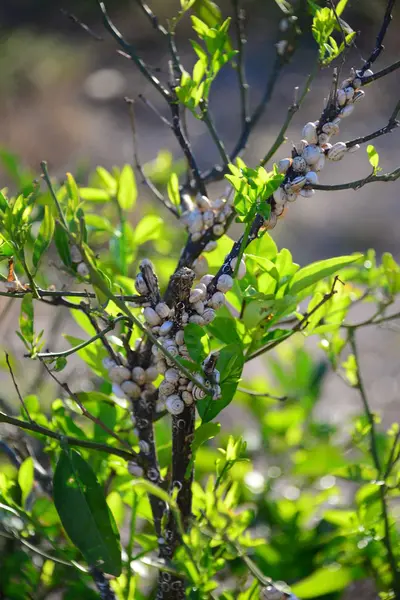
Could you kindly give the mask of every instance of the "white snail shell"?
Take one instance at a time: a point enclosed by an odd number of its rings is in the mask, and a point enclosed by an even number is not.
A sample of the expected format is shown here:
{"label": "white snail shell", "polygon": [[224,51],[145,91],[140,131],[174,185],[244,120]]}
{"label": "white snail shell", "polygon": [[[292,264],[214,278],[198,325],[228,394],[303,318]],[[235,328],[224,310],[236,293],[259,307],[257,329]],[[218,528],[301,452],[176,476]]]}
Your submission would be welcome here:
{"label": "white snail shell", "polygon": [[132,475],[138,477],[142,477],[144,473],[144,471],[142,467],[131,461],[129,461],[128,464],[128,472]]}
{"label": "white snail shell", "polygon": [[175,336],[175,340],[176,344],[180,345],[184,344],[184,330],[180,329],[182,330],[178,330]]}
{"label": "white snail shell", "polygon": [[329,122],[325,123],[322,127],[322,131],[328,135],[330,136],[335,135],[339,133],[339,127],[338,123],[335,121],[333,122]]}
{"label": "white snail shell", "polygon": [[141,452],[143,452],[143,454],[148,454],[150,451],[150,446],[148,442],[144,440],[140,440],[139,443],[139,447]]}
{"label": "white snail shell", "polygon": [[125,380],[121,385],[121,388],[124,393],[127,396],[131,398],[139,398],[141,393],[141,390],[139,386],[134,382],[129,380]]}
{"label": "white snail shell", "polygon": [[214,235],[215,235],[219,237],[223,235],[224,233],[224,228],[222,225],[218,225],[218,224],[213,226],[213,231]]}
{"label": "white snail shell", "polygon": [[161,325],[159,333],[161,336],[165,336],[169,334],[172,329],[174,325],[175,324],[171,321],[167,320]]}
{"label": "white snail shell", "polygon": [[206,210],[208,211],[204,212],[203,217],[204,226],[205,228],[209,228],[213,226],[214,222],[214,214],[212,210]]}
{"label": "white snail shell", "polygon": [[322,153],[318,161],[314,166],[314,167],[316,171],[320,171],[324,168],[326,160],[324,153],[323,155]]}
{"label": "white snail shell", "polygon": [[166,397],[172,394],[175,390],[176,385],[171,382],[165,380],[160,384],[159,389],[159,395]]}
{"label": "white snail shell", "polygon": [[342,159],[345,154],[347,150],[346,144],[343,142],[337,142],[337,143],[333,145],[330,149],[327,154],[328,159],[332,160],[333,161],[338,161]]}
{"label": "white snail shell", "polygon": [[329,135],[325,133],[321,133],[318,138],[320,146],[323,146],[329,142],[330,137]]}
{"label": "white snail shell", "polygon": [[195,242],[201,239],[202,235],[202,233],[200,232],[195,232],[197,233],[193,233],[191,236],[192,241]]}
{"label": "white snail shell", "polygon": [[360,149],[360,144],[355,144],[355,145],[350,147],[349,149],[348,147],[348,152],[351,153],[353,153]]}
{"label": "white snail shell", "polygon": [[302,189],[300,192],[300,194],[302,197],[309,198],[315,195],[315,190],[313,189]]}
{"label": "white snail shell", "polygon": [[347,96],[346,98],[346,93],[344,89],[339,89],[337,92],[337,98],[338,104],[341,108],[342,107],[346,104]]}
{"label": "white snail shell", "polygon": [[87,277],[89,274],[89,270],[87,266],[84,262],[80,262],[77,267],[77,273],[82,277]]}
{"label": "white snail shell", "polygon": [[105,357],[102,361],[102,364],[106,370],[110,370],[112,367],[117,366],[114,360],[109,357]]}
{"label": "white snail shell", "polygon": [[290,191],[293,192],[299,191],[306,183],[306,176],[301,176],[294,178],[290,183]]}
{"label": "white snail shell", "polygon": [[169,317],[171,311],[169,307],[166,303],[162,302],[160,302],[155,306],[155,310],[159,316],[163,319],[165,319]]}
{"label": "white snail shell", "polygon": [[166,408],[169,413],[175,416],[180,414],[184,411],[185,405],[182,399],[178,395],[174,394],[175,395],[168,396],[166,400]]}
{"label": "white snail shell", "polygon": [[204,227],[203,218],[203,217],[200,211],[196,210],[194,210],[191,214],[189,218],[189,224],[188,228],[189,232],[193,234],[202,231]]}
{"label": "white snail shell", "polygon": [[165,375],[165,380],[171,383],[176,384],[178,383],[179,377],[179,373],[176,369],[170,368],[166,370]]}
{"label": "white snail shell", "polygon": [[304,150],[302,155],[307,164],[311,165],[316,164],[319,158],[320,154],[320,150],[318,146],[314,144],[309,144]]}
{"label": "white snail shell", "polygon": [[216,314],[215,310],[211,308],[207,308],[204,312],[202,316],[203,321],[206,325],[210,323],[215,319],[216,315]]}
{"label": "white snail shell", "polygon": [[210,209],[211,205],[211,203],[207,196],[201,195],[197,197],[197,202],[201,209],[206,210]]}
{"label": "white snail shell", "polygon": [[292,163],[292,160],[289,158],[284,158],[279,161],[277,165],[279,173],[284,174],[287,172],[290,167]]}
{"label": "white snail shell", "polygon": [[73,263],[80,263],[82,260],[82,256],[80,251],[78,247],[74,244],[75,245],[72,245],[70,249],[70,253],[71,259]]}
{"label": "white snail shell", "polygon": [[208,269],[208,263],[207,259],[203,256],[199,256],[193,263],[193,269],[195,273],[198,278],[202,276],[207,273]]}
{"label": "white snail shell", "polygon": [[202,326],[206,323],[205,322],[202,316],[197,314],[195,314],[189,317],[189,322],[192,323]]}
{"label": "white snail shell", "polygon": [[203,301],[199,301],[193,304],[193,306],[194,310],[200,315],[204,314],[205,306]]}
{"label": "white snail shell", "polygon": [[174,341],[170,340],[166,340],[167,343],[164,344],[165,349],[173,356],[177,356],[178,354],[178,349]]}
{"label": "white snail shell", "polygon": [[355,93],[353,86],[347,86],[343,91],[345,92],[347,101],[351,101]]}
{"label": "white snail shell", "polygon": [[156,380],[158,376],[158,369],[154,366],[150,366],[152,367],[148,367],[145,371],[145,378],[146,382],[151,382]]}
{"label": "white snail shell", "polygon": [[216,310],[223,306],[225,303],[225,297],[223,293],[221,292],[215,292],[211,298],[208,303],[210,306]]}
{"label": "white snail shell", "polygon": [[142,385],[146,382],[145,372],[143,368],[139,366],[137,366],[132,369],[132,379],[138,383],[138,384]]}
{"label": "white snail shell", "polygon": [[190,358],[190,355],[186,346],[184,344],[179,347],[179,354],[184,358]]}
{"label": "white snail shell", "polygon": [[339,117],[344,118],[350,116],[354,110],[354,104],[348,104],[340,111],[339,116]]}
{"label": "white snail shell", "polygon": [[293,191],[290,191],[286,193],[286,196],[287,202],[291,202],[289,203],[296,201],[298,196],[298,193]]}
{"label": "white snail shell", "polygon": [[214,209],[219,210],[223,207],[225,203],[225,199],[223,198],[216,198],[213,202],[212,204]]}
{"label": "white snail shell", "polygon": [[303,127],[302,134],[302,138],[303,138],[310,144],[316,144],[317,142],[317,128],[314,122],[309,122]]}
{"label": "white snail shell", "polygon": [[366,71],[365,69],[364,76],[364,77],[368,77],[373,75],[373,71],[371,69],[367,69]]}
{"label": "white snail shell", "polygon": [[192,394],[188,391],[186,390],[182,392],[182,398],[185,404],[188,406],[192,404],[193,404],[194,400]]}
{"label": "white snail shell", "polygon": [[[243,259],[244,258],[242,258],[239,265],[238,271],[236,276],[238,280],[241,280],[246,274],[246,265]],[[237,257],[236,257],[231,261],[230,265],[234,272],[237,262]]]}
{"label": "white snail shell", "polygon": [[159,360],[156,364],[157,373],[162,375],[163,374],[164,374],[167,368],[166,362],[163,360]]}
{"label": "white snail shell", "polygon": [[273,197],[276,204],[280,206],[284,206],[287,200],[285,192],[283,188],[279,187],[278,189],[273,192]]}
{"label": "white snail shell", "polygon": [[119,384],[131,378],[131,374],[130,370],[125,367],[121,366],[114,366],[109,370],[108,374],[111,380],[116,383]]}
{"label": "white snail shell", "polygon": [[204,252],[211,252],[217,248],[217,242],[213,240],[209,241],[204,248]]}
{"label": "white snail shell", "polygon": [[152,326],[156,326],[160,324],[161,323],[161,319],[160,317],[155,310],[151,307],[146,307],[143,311],[143,313],[144,317],[148,324]]}
{"label": "white snail shell", "polygon": [[313,171],[311,171],[307,173],[306,177],[306,181],[307,185],[313,185],[318,184],[318,175]]}
{"label": "white snail shell", "polygon": [[142,273],[138,273],[135,279],[135,287],[137,291],[140,295],[144,295],[148,294],[149,290],[145,281],[144,280]]}
{"label": "white snail shell", "polygon": [[233,286],[233,280],[231,276],[226,274],[221,274],[223,275],[220,275],[217,281],[217,289],[222,292],[225,293],[230,290]]}
{"label": "white snail shell", "polygon": [[269,219],[265,221],[263,225],[265,229],[269,230],[274,228],[276,226],[277,222],[277,215],[273,212],[271,212]]}
{"label": "white snail shell", "polygon": [[293,160],[292,167],[294,171],[299,172],[303,172],[306,170],[307,164],[305,160],[302,156],[296,156]]}
{"label": "white snail shell", "polygon": [[204,274],[200,280],[200,283],[204,284],[206,287],[210,284],[214,277],[212,274]]}
{"label": "white snail shell", "polygon": [[217,400],[221,399],[222,395],[222,391],[220,386],[219,385],[215,385],[213,389],[213,397],[212,395],[213,400]]}
{"label": "white snail shell", "polygon": [[196,401],[204,399],[206,397],[206,393],[199,387],[196,385],[194,385],[191,394],[192,392],[193,399]]}
{"label": "white snail shell", "polygon": [[353,99],[353,103],[355,103],[364,98],[365,94],[366,93],[362,90],[358,90],[355,94]]}

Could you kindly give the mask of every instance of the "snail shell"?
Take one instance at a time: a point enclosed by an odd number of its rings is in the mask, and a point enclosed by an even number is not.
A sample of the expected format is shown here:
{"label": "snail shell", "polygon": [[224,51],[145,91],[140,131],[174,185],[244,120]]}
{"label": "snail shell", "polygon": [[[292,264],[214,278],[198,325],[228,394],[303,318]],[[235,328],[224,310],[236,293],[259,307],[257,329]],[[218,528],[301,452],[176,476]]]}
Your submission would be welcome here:
{"label": "snail shell", "polygon": [[330,136],[339,134],[339,126],[337,122],[326,122],[322,127],[322,131],[328,135]]}
{"label": "snail shell", "polygon": [[353,99],[353,103],[355,103],[364,98],[365,94],[366,93],[362,90],[358,90],[355,94]]}
{"label": "snail shell", "polygon": [[170,368],[166,370],[165,375],[165,380],[171,383],[176,384],[178,383],[179,377],[179,373],[176,369]]}
{"label": "snail shell", "polygon": [[262,589],[260,593],[260,600],[284,600],[286,595],[273,586],[267,586]]}
{"label": "snail shell", "polygon": [[360,144],[355,144],[355,145],[350,147],[347,151],[350,153],[353,153],[360,149]]}
{"label": "snail shell", "polygon": [[276,204],[280,206],[284,206],[287,200],[285,192],[283,188],[279,187],[278,189],[273,192],[273,197]]}
{"label": "snail shell", "polygon": [[303,172],[306,170],[307,164],[305,159],[301,156],[296,156],[293,160],[292,167],[295,172]]}
{"label": "snail shell", "polygon": [[314,122],[309,122],[303,127],[302,134],[302,138],[304,138],[308,143],[309,144],[316,144],[317,142],[317,128]]}
{"label": "snail shell", "polygon": [[204,248],[204,252],[211,252],[217,248],[217,242],[213,240],[209,241]]}
{"label": "snail shell", "polygon": [[345,92],[347,101],[351,101],[355,93],[355,91],[353,87],[351,86],[347,86],[343,91]]}
{"label": "snail shell", "polygon": [[77,267],[77,273],[82,277],[87,277],[89,274],[89,270],[87,266],[84,262],[80,262]]}
{"label": "snail shell", "polygon": [[165,319],[169,317],[171,311],[167,304],[163,302],[160,302],[155,306],[155,310],[159,316],[163,319]]}
{"label": "snail shell", "polygon": [[184,402],[187,406],[192,405],[194,401],[192,394],[188,391],[186,390],[182,392],[182,398]]}
{"label": "snail shell", "polygon": [[201,232],[197,232],[191,235],[191,237],[192,241],[195,242],[201,239],[202,235],[202,233]]}
{"label": "snail shell", "polygon": [[354,110],[354,104],[348,104],[340,111],[339,116],[341,118],[345,118],[351,115]]}
{"label": "snail shell", "polygon": [[81,253],[79,249],[76,245],[72,245],[70,249],[70,251],[71,261],[74,263],[79,263],[82,261],[82,257]]}
{"label": "snail shell", "polygon": [[320,154],[320,150],[318,146],[314,144],[309,144],[304,150],[302,155],[307,164],[311,165],[316,164],[319,158]]}
{"label": "snail shell", "polygon": [[210,323],[215,319],[216,315],[216,314],[215,310],[211,308],[207,308],[204,312],[202,316],[202,319],[204,323],[206,325]]}
{"label": "snail shell", "polygon": [[204,212],[203,217],[204,226],[205,228],[209,228],[213,226],[214,222],[214,214],[212,210],[206,210],[208,211]]}
{"label": "snail shell", "polygon": [[143,314],[145,319],[149,325],[153,326],[157,326],[161,323],[161,319],[160,317],[155,310],[151,307],[147,307],[143,310]]}
{"label": "snail shell", "polygon": [[145,281],[144,280],[142,273],[138,273],[135,279],[135,287],[138,293],[142,295],[145,295],[149,293],[149,290]]}
{"label": "snail shell", "polygon": [[[238,271],[236,276],[238,280],[241,280],[246,274],[246,265],[243,259],[244,258],[242,258],[239,265]],[[234,272],[237,262],[237,257],[231,261],[230,265]]]}
{"label": "snail shell", "polygon": [[151,382],[156,380],[158,376],[158,370],[155,366],[151,366],[145,370],[145,378],[146,382]]}
{"label": "snail shell", "polygon": [[141,390],[139,386],[134,382],[129,380],[125,380],[121,385],[121,388],[125,395],[131,398],[139,398],[141,394]]}
{"label": "snail shell", "polygon": [[196,385],[194,385],[191,393],[192,393],[193,398],[196,402],[197,401],[204,399],[206,397],[206,393],[199,387]]}
{"label": "snail shell", "polygon": [[114,360],[109,357],[105,357],[102,361],[102,364],[106,370],[109,370],[114,367],[117,366]]}
{"label": "snail shell", "polygon": [[165,380],[160,384],[159,389],[159,394],[162,396],[166,397],[172,394],[175,390],[175,385],[171,382]]}
{"label": "snail shell", "polygon": [[365,69],[364,76],[365,77],[369,77],[373,75],[373,71],[371,69],[367,69],[366,71]]}
{"label": "snail shell", "polygon": [[217,289],[222,292],[225,293],[230,290],[233,286],[233,280],[231,276],[226,274],[221,274],[223,275],[220,275],[217,281]]}
{"label": "snail shell", "polygon": [[189,317],[189,322],[197,324],[201,326],[205,324],[205,322],[202,315],[195,314]]}
{"label": "snail shell", "polygon": [[288,158],[284,158],[279,161],[277,165],[279,173],[284,174],[287,172],[290,167],[292,163],[292,159]]}
{"label": "snail shell", "polygon": [[208,303],[209,305],[210,306],[216,310],[223,306],[225,303],[225,297],[223,293],[221,292],[215,292],[211,298]]}
{"label": "snail shell", "polygon": [[197,277],[199,278],[208,272],[208,263],[207,259],[203,256],[199,256],[193,263],[193,270],[194,270]]}
{"label": "snail shell", "polygon": [[306,184],[309,185],[313,185],[318,184],[318,175],[313,171],[311,171],[307,173],[306,178]]}
{"label": "snail shell", "polygon": [[176,344],[180,345],[184,344],[184,330],[180,329],[182,330],[178,330],[175,336],[175,340]]}
{"label": "snail shell", "polygon": [[339,89],[337,92],[337,100],[339,107],[343,107],[346,103],[347,99],[345,90],[343,89]]}
{"label": "snail shell", "polygon": [[212,399],[215,400],[219,400],[222,396],[222,391],[220,385],[215,385],[213,389],[213,394]]}
{"label": "snail shell", "polygon": [[213,226],[213,233],[218,237],[222,236],[224,233],[224,228],[222,225],[218,224]]}
{"label": "snail shell", "polygon": [[277,222],[277,215],[273,212],[272,211],[268,220],[264,221],[264,225],[263,225],[266,230],[268,230],[272,229],[276,226]]}
{"label": "snail shell", "polygon": [[204,227],[203,218],[203,217],[200,211],[196,210],[194,210],[190,215],[189,220],[189,224],[188,228],[189,232],[193,234],[197,232],[201,232]]}
{"label": "snail shell", "polygon": [[313,189],[302,189],[300,192],[300,194],[302,197],[309,198],[315,195],[315,190]]}
{"label": "snail shell", "polygon": [[164,374],[167,368],[166,362],[164,360],[160,360],[156,362],[156,367],[158,374]]}
{"label": "snail shell", "polygon": [[125,381],[130,379],[131,378],[131,374],[130,370],[125,367],[121,366],[114,366],[109,370],[108,374],[111,380],[115,383],[120,384]]}
{"label": "snail shell", "polygon": [[205,306],[203,301],[198,301],[197,303],[193,304],[193,307],[196,312],[200,315],[204,314]]}
{"label": "snail shell", "polygon": [[290,183],[290,191],[293,192],[300,191],[300,190],[306,183],[306,176],[302,175],[293,179]]}
{"label": "snail shell", "polygon": [[337,142],[337,143],[333,145],[330,149],[327,154],[328,159],[332,160],[333,161],[338,161],[342,159],[345,154],[347,150],[346,144],[343,142]]}
{"label": "snail shell", "polygon": [[330,137],[329,135],[325,133],[321,133],[318,138],[320,146],[324,146],[325,144],[329,142]]}
{"label": "snail shell", "polygon": [[185,407],[185,405],[182,399],[178,395],[174,394],[172,395],[167,397],[166,402],[166,408],[169,413],[175,416],[179,415],[180,414],[184,411]]}
{"label": "snail shell", "polygon": [[200,284],[201,283],[207,287],[211,282],[214,278],[215,277],[211,274],[206,274],[205,276],[204,274],[200,280]]}
{"label": "snail shell", "polygon": [[206,211],[210,209],[211,207],[211,203],[207,196],[201,195],[197,197],[197,202],[200,208]]}
{"label": "snail shell", "polygon": [[131,461],[129,461],[128,464],[128,472],[132,475],[138,477],[142,477],[144,473],[144,471],[142,467]]}
{"label": "snail shell", "polygon": [[173,322],[168,320],[163,323],[160,328],[159,333],[161,336],[165,336],[169,334],[172,329],[174,325],[174,323]]}
{"label": "snail shell", "polygon": [[322,153],[318,161],[314,166],[314,167],[316,171],[320,171],[324,168],[326,160],[324,153],[323,155]]}
{"label": "snail shell", "polygon": [[150,447],[147,441],[143,440],[141,440],[140,439],[139,444],[140,451],[144,453],[144,454],[148,454],[150,451]]}
{"label": "snail shell", "polygon": [[145,383],[146,379],[145,372],[143,368],[139,366],[137,366],[132,369],[132,379],[139,384],[142,385]]}

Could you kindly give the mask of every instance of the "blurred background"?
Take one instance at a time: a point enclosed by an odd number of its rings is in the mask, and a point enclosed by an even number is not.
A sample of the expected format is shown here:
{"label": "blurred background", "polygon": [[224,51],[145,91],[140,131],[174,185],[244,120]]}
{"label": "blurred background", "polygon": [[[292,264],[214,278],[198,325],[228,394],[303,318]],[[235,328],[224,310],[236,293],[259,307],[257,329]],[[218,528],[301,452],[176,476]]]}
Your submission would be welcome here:
{"label": "blurred background", "polygon": [[[167,116],[166,107],[131,63],[116,52],[116,46],[104,30],[96,3],[90,0],[1,0],[0,10],[0,148],[18,156],[23,166],[38,176],[40,160],[47,160],[52,175],[62,178],[67,170],[76,174],[79,182],[84,183],[90,170],[99,165],[109,168],[132,161],[132,138],[124,95],[136,99],[141,93]],[[400,259],[399,204],[400,182],[366,186],[361,190],[330,193],[318,192],[314,198],[291,205],[286,216],[272,233],[280,247],[286,246],[300,264],[336,255],[375,248],[378,254],[388,250]],[[394,416],[399,398],[398,366],[400,327],[393,324],[389,330],[366,329],[360,334],[363,338],[362,361],[373,407],[380,405],[388,422]],[[276,35],[282,14],[273,0],[248,0],[244,3],[247,30],[246,65],[252,107],[257,105],[274,62]],[[246,163],[252,165],[268,150],[284,119],[296,85],[302,87],[315,61],[316,47],[310,35],[302,37],[299,48],[290,64],[284,68],[268,109],[251,138],[245,157]],[[129,41],[134,42],[137,50],[165,81],[168,76],[168,49],[133,1],[109,0],[106,4],[113,19]],[[366,90],[366,97],[342,129],[341,140],[365,134],[385,125],[399,97],[400,81],[398,71]],[[233,148],[239,133],[239,99],[236,74],[225,68],[212,90],[211,109],[219,132],[228,150]],[[385,2],[378,0],[350,0],[344,17],[360,35],[348,57],[347,67],[360,65],[371,50],[385,9]],[[169,130],[144,104],[137,102],[137,129],[142,163],[151,162],[163,150],[170,150],[176,159],[181,158],[177,145]],[[277,160],[289,154],[291,141],[298,141],[303,123],[319,118],[330,83],[331,68],[320,72],[305,103],[294,119],[288,132],[288,143],[278,151]],[[358,400],[336,376],[328,375],[325,381],[324,396],[320,409],[326,419],[338,423],[348,415],[359,411]],[[322,181],[327,184],[348,181],[365,176],[370,168],[364,148],[324,171]],[[4,346],[20,357],[24,349],[15,335],[19,304],[0,297],[0,330]],[[202,168],[210,167],[217,159],[217,153],[203,125],[192,120],[189,126],[194,151]],[[383,170],[390,171],[400,163],[400,131],[376,140]],[[385,41],[386,48],[377,69],[400,57],[399,24],[400,12],[397,8],[394,14],[394,23]],[[183,61],[189,70],[195,58],[189,44],[190,21],[186,17],[178,29],[176,42]],[[37,313],[41,326],[56,332],[66,328],[57,315],[57,309],[40,308]],[[22,392],[27,393],[42,379],[35,366],[24,360]],[[178,0],[153,0],[151,6],[162,22],[179,8]],[[62,13],[61,8],[73,13],[103,39],[96,41]],[[2,373],[2,401],[13,404],[14,393],[7,373]],[[8,154],[8,168],[0,165],[0,185],[14,187]],[[139,214],[153,200],[145,187],[141,185],[138,204]],[[223,1],[220,5],[225,15],[230,15],[231,3]],[[215,196],[222,188],[218,184],[209,188],[209,196]],[[170,215],[160,207],[163,218],[170,219]],[[224,419],[235,419],[231,410]],[[79,328],[71,322],[71,332]]]}

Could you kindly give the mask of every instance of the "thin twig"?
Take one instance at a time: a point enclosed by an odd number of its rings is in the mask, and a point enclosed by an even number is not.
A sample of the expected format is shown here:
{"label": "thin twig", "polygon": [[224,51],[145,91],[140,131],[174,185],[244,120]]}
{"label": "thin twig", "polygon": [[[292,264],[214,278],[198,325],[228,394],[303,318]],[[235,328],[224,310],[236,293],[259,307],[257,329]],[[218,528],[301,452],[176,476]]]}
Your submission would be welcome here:
{"label": "thin twig", "polygon": [[239,386],[237,389],[238,392],[244,393],[248,395],[259,397],[265,397],[282,402],[288,400],[289,396],[283,395],[285,396],[277,396],[267,392],[258,392],[257,390],[253,390],[245,388]]}
{"label": "thin twig", "polygon": [[77,17],[73,14],[62,8],[61,7],[60,11],[63,15],[72,21],[72,22],[80,27],[87,33],[96,41],[104,41],[102,37],[95,33],[89,26],[84,23]]}
{"label": "thin twig", "polygon": [[244,48],[247,41],[244,29],[244,10],[240,7],[239,0],[232,0],[234,12],[234,21],[236,32],[236,36],[238,52],[236,69],[237,71],[240,95],[241,103],[241,116],[242,130],[244,130],[247,126],[249,118],[248,93],[249,87],[246,79],[245,60],[245,55]]}
{"label": "thin twig", "polygon": [[400,101],[398,101],[392,113],[386,126],[375,131],[368,135],[359,137],[345,143],[348,149],[358,144],[361,144],[391,132],[400,125],[400,122],[396,119],[400,111]]}
{"label": "thin twig", "polygon": [[386,9],[381,28],[377,36],[375,46],[371,54],[360,71],[361,76],[363,76],[364,72],[371,67],[373,63],[377,60],[381,53],[384,49],[383,42],[385,36],[392,19],[392,15],[391,13],[395,4],[396,0],[388,0],[387,8]]}
{"label": "thin twig", "polygon": [[141,462],[138,454],[132,451],[129,452],[125,450],[105,444],[63,435],[55,432],[45,427],[32,422],[32,423],[20,420],[8,415],[1,411],[0,412],[0,422],[9,424],[24,430],[27,430],[60,441],[66,441],[71,446],[75,446],[104,452],[108,454],[115,455],[130,461],[134,461],[139,464]]}
{"label": "thin twig", "polygon": [[335,184],[331,185],[317,184],[313,185],[313,189],[324,191],[338,191],[352,189],[357,190],[370,183],[377,182],[386,182],[393,181],[397,180],[400,176],[400,167],[391,172],[381,175],[376,175],[372,173],[365,178],[342,184]]}
{"label": "thin twig", "polygon": [[33,421],[28,410],[26,405],[23,399],[14,376],[13,370],[10,362],[9,355],[6,351],[5,355],[7,364],[14,386],[21,404],[27,416],[28,420],[32,423],[33,423]]}

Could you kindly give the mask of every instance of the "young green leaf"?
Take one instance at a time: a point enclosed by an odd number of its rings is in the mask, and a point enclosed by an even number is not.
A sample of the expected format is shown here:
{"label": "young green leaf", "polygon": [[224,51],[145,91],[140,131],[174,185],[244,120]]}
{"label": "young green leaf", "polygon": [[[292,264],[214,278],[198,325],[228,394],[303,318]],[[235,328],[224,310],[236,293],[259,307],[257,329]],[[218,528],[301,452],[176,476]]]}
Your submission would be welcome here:
{"label": "young green leaf", "polygon": [[33,485],[34,481],[34,466],[32,457],[28,457],[28,458],[24,460],[19,469],[18,474],[18,483],[21,489],[22,494],[21,499],[21,506],[24,507],[27,499],[32,490]]}
{"label": "young green leaf", "polygon": [[35,241],[33,249],[32,261],[36,270],[41,258],[49,246],[51,242],[54,233],[55,223],[50,207],[47,204],[44,208],[44,214],[42,222],[39,230],[37,239]]}
{"label": "young green leaf", "polygon": [[184,329],[184,340],[191,358],[195,363],[200,364],[204,360],[207,355],[209,350],[208,343],[208,337],[203,328],[198,325],[190,322]]}
{"label": "young green leaf", "polygon": [[103,490],[99,484],[91,467],[76,451],[69,449],[63,449],[56,467],[53,484],[54,488],[54,502],[64,528],[68,536],[83,555],[90,566],[97,566],[107,573],[118,577],[121,572],[121,551],[118,533],[114,519],[105,499]]}
{"label": "young green leaf", "polygon": [[287,291],[292,295],[296,295],[303,290],[313,285],[319,281],[336,273],[342,268],[360,259],[363,256],[360,254],[355,254],[353,255],[337,257],[315,262],[297,271],[291,280]]}
{"label": "young green leaf", "polygon": [[379,155],[374,146],[372,145],[368,145],[367,148],[367,152],[369,161],[374,170],[374,174],[378,171],[379,167]]}
{"label": "young green leaf", "polygon": [[122,209],[127,211],[133,208],[135,204],[137,196],[137,190],[136,183],[132,167],[129,165],[125,165],[122,169],[119,180],[117,197],[119,205]]}
{"label": "young green leaf", "polygon": [[163,219],[159,216],[155,215],[146,215],[139,222],[136,226],[133,233],[133,238],[132,243],[138,246],[143,244],[151,240],[158,239],[160,236],[163,223]]}
{"label": "young green leaf", "polygon": [[57,250],[60,258],[65,265],[70,268],[72,265],[69,243],[69,238],[67,233],[60,223],[57,221],[55,225],[54,239]]}
{"label": "young green leaf", "polygon": [[171,202],[178,210],[180,213],[180,201],[179,182],[177,174],[173,171],[168,182],[167,189],[168,195]]}
{"label": "young green leaf", "polygon": [[34,311],[32,297],[32,293],[28,293],[24,295],[21,305],[21,308],[19,322],[21,333],[23,337],[29,344],[33,344],[34,332]]}

